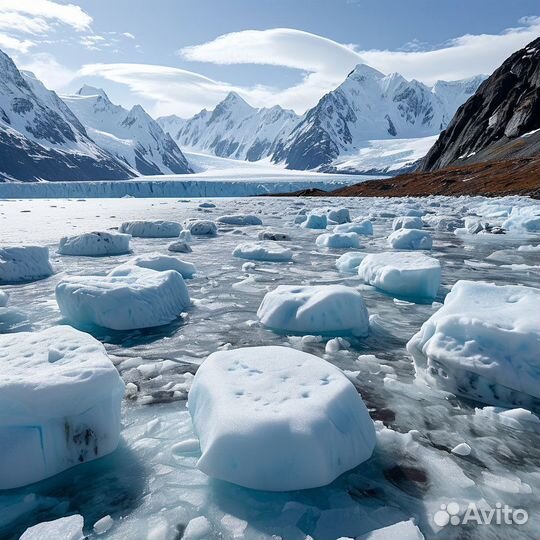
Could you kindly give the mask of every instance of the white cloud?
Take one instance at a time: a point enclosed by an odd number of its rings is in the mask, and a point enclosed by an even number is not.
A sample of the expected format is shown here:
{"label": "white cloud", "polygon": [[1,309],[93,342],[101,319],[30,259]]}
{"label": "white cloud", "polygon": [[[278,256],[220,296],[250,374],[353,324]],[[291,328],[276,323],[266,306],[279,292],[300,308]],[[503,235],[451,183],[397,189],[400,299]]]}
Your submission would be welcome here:
{"label": "white cloud", "polygon": [[279,66],[300,70],[300,80],[296,85],[283,89],[261,86],[243,87],[211,79],[195,72],[172,67],[141,64],[95,64],[83,66],[79,76],[98,76],[128,86],[134,93],[151,101],[154,115],[175,113],[186,116],[193,114],[204,107],[211,108],[230,91],[236,91],[254,106],[269,106],[277,104],[303,112],[317,102],[323,94],[335,88],[356,64],[364,62],[386,73],[397,71],[407,77],[433,83],[438,79],[455,80],[483,73],[489,74],[512,53],[540,35],[540,16],[521,19],[519,27],[509,29],[499,34],[468,35],[457,38],[432,50],[385,51],[377,50],[362,51],[310,33],[291,29],[250,30],[221,36],[211,42],[182,49],[180,53],[186,60],[219,64],[254,64]]}
{"label": "white cloud", "polygon": [[27,62],[21,61],[17,62],[21,69],[33,72],[40,81],[42,81],[47,88],[57,90],[65,87],[76,77],[76,73],[60,64],[54,56],[46,53],[33,53]]}
{"label": "white cloud", "polygon": [[25,16],[31,20],[34,18],[51,21],[68,25],[79,31],[89,30],[92,19],[81,7],[71,4],[62,4],[49,0],[0,0],[0,16],[6,14],[17,14],[22,17]]}
{"label": "white cloud", "polygon": [[34,42],[26,39],[22,40],[11,36],[0,33],[0,49],[5,49],[11,51],[16,51],[22,53],[27,53],[31,47],[32,47],[36,44]]}
{"label": "white cloud", "polygon": [[135,35],[129,32],[123,32],[121,35],[129,39],[135,39]]}

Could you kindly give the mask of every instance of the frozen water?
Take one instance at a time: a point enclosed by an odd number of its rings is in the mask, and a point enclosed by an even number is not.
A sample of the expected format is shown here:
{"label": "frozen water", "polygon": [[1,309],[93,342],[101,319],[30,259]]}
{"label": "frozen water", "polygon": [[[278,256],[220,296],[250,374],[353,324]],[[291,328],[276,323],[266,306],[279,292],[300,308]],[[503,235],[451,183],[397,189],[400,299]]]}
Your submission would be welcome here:
{"label": "frozen water", "polygon": [[257,261],[276,262],[288,262],[292,261],[293,254],[291,249],[282,246],[275,242],[267,241],[263,241],[259,242],[254,242],[239,244],[233,251],[233,256]]}
{"label": "frozen water", "polygon": [[[290,540],[354,538],[412,518],[427,540],[461,540],[465,533],[477,540],[536,538],[540,525],[540,460],[535,449],[540,447],[539,411],[495,409],[416,382],[414,365],[404,346],[439,307],[455,281],[462,279],[538,287],[538,273],[507,267],[513,259],[485,261],[496,250],[524,258],[518,263],[536,267],[538,254],[528,248],[540,244],[540,235],[516,230],[505,235],[455,235],[450,231],[429,226],[434,242],[430,255],[441,263],[441,282],[434,305],[399,301],[364,283],[357,274],[341,274],[335,266],[338,253],[317,249],[314,243],[319,231],[292,226],[300,208],[307,212],[328,206],[347,207],[353,220],[371,216],[374,235],[363,239],[366,254],[385,252],[394,217],[414,208],[422,212],[428,225],[432,216],[451,216],[461,220],[473,214],[484,222],[502,225],[514,208],[540,207],[539,202],[525,198],[430,197],[419,199],[323,199],[263,198],[211,200],[219,207],[219,215],[243,213],[261,216],[266,228],[288,234],[295,264],[254,264],[242,270],[246,261],[231,256],[239,242],[257,241],[258,229],[221,228],[219,238],[193,237],[193,252],[181,257],[198,268],[188,287],[194,303],[183,317],[161,327],[121,332],[93,328],[129,388],[122,409],[122,438],[118,449],[104,458],[81,465],[37,484],[0,493],[0,539],[17,540],[27,527],[68,515],[82,514],[89,537],[110,540],[159,540],[178,537],[192,519],[204,517],[211,533],[203,533],[202,539],[274,540],[276,536]],[[377,444],[372,458],[323,488],[275,494],[250,490],[209,478],[196,468],[200,453],[185,402],[197,366],[214,351],[264,345],[286,346],[309,352],[344,370],[362,396],[377,427]],[[56,274],[39,282],[0,286],[10,296],[8,307],[26,314],[25,330],[37,331],[58,325],[63,320],[53,296],[56,284],[67,276],[105,275],[134,255],[97,258],[62,257],[55,254],[60,237],[116,227],[123,222],[143,219],[179,221],[208,215],[197,208],[201,199],[0,200],[0,234],[4,245],[39,244],[49,247]],[[370,334],[361,340],[348,336],[349,347],[327,347],[328,339],[320,335],[286,336],[260,326],[255,315],[265,293],[281,285],[325,285],[342,284],[360,290],[371,317]],[[501,502],[529,511],[529,521],[521,527],[486,525],[465,531],[462,527],[436,528],[433,514],[451,501],[497,504]],[[133,255],[167,253],[168,239],[132,238]],[[97,538],[91,526],[108,513],[114,520],[113,528]],[[459,456],[450,451],[464,441],[472,447],[470,456]],[[21,331],[20,324],[6,331]]]}
{"label": "frozen water", "polygon": [[176,241],[171,243],[170,243],[167,249],[171,252],[182,253],[191,253],[192,249],[189,244],[185,241]]}
{"label": "frozen water", "polygon": [[422,229],[423,225],[423,222],[421,218],[417,216],[400,216],[402,217],[397,217],[393,220],[392,225],[392,229],[395,231],[401,229]]}
{"label": "frozen water", "polygon": [[395,249],[418,250],[430,250],[432,247],[432,237],[430,233],[420,230],[403,228],[395,231],[388,237],[388,242],[389,246]]}
{"label": "frozen water", "polygon": [[301,227],[308,229],[326,229],[328,224],[327,216],[324,212],[319,210],[320,211],[313,211],[305,216],[305,219],[302,223]]}
{"label": "frozen water", "polygon": [[338,249],[357,248],[357,249],[361,247],[360,242],[360,238],[358,234],[354,232],[335,232],[333,233],[326,233],[319,235],[316,239],[317,246]]}
{"label": "frozen water", "polygon": [[216,221],[219,223],[238,226],[245,226],[262,225],[262,220],[258,217],[253,215],[247,214],[235,214],[231,215],[225,215],[217,218]]}
{"label": "frozen water", "polygon": [[122,223],[119,228],[119,233],[127,233],[134,237],[151,238],[165,238],[178,237],[182,228],[179,223],[172,221],[155,220],[157,221],[131,221]]}
{"label": "frozen water", "polygon": [[395,252],[389,252],[366,255],[358,268],[358,275],[367,283],[395,296],[419,300],[434,299],[439,288],[441,276],[441,268],[438,260],[419,253]]}
{"label": "frozen water", "polygon": [[446,297],[444,305],[425,322],[420,330],[407,345],[407,349],[413,357],[417,375],[428,383],[448,391],[483,402],[497,405],[535,407],[540,403],[540,320],[537,313],[540,302],[540,289],[520,286],[500,286],[484,282],[458,281]]}
{"label": "frozen water", "polygon": [[347,252],[338,258],[336,262],[336,267],[339,272],[346,273],[354,274],[358,273],[358,268],[361,262],[366,255],[365,253],[351,252]]}
{"label": "frozen water", "polygon": [[327,211],[327,217],[329,222],[335,224],[343,224],[347,223],[351,221],[349,209],[345,207],[338,207],[336,208],[329,208]]}
{"label": "frozen water", "polygon": [[36,525],[26,530],[20,538],[20,540],[82,540],[86,537],[83,533],[83,517],[79,515],[74,515],[67,517],[57,519],[53,521],[45,522]]}
{"label": "frozen water", "polygon": [[4,307],[6,306],[8,301],[8,296],[6,292],[0,291],[0,307]]}
{"label": "frozen water", "polygon": [[334,228],[334,232],[338,233],[348,233],[353,232],[362,235],[370,236],[373,235],[373,225],[371,221],[367,219],[362,219],[351,223],[347,223],[340,225],[338,225]]}
{"label": "frozen water", "polygon": [[424,537],[419,529],[411,520],[407,520],[390,525],[358,537],[356,540],[424,540]]}
{"label": "frozen water", "polygon": [[288,241],[291,239],[288,233],[272,230],[264,230],[259,232],[258,236],[259,240],[278,241],[276,242],[284,241]]}
{"label": "frozen water", "polygon": [[58,253],[63,255],[82,256],[109,256],[126,254],[130,252],[130,245],[131,235],[114,232],[92,232],[74,236],[61,238],[59,244]]}
{"label": "frozen water", "polygon": [[49,252],[48,247],[28,245],[18,246],[0,247],[0,284],[26,282],[39,280],[48,277],[53,273],[53,269],[49,260]]}
{"label": "frozen water", "polygon": [[159,253],[151,253],[151,254],[135,256],[109,273],[110,276],[123,275],[126,269],[133,266],[154,270],[160,272],[171,270],[178,272],[185,279],[191,279],[196,272],[196,268],[194,264],[181,260],[176,257],[172,256],[163,255]]}
{"label": "frozen water", "polygon": [[124,385],[101,343],[91,336],[67,326],[57,326],[40,332],[8,334],[0,337],[0,489],[9,489],[33,483],[76,465],[108,454],[117,447],[120,428],[120,405],[124,391]]}
{"label": "frozen water", "polygon": [[188,309],[190,302],[189,294],[182,276],[176,271],[172,270],[161,272],[127,265],[106,276],[71,276],[59,282],[56,288],[56,299],[62,315],[69,321],[83,328],[95,326],[116,330],[127,330],[154,327],[168,324],[178,318],[183,310]]}
{"label": "frozen water", "polygon": [[274,290],[266,294],[259,308],[257,314],[262,324],[267,327],[279,332],[291,332],[301,334],[311,333],[329,335],[350,335],[360,337],[367,336],[369,327],[368,313],[361,295],[355,289],[341,285],[313,286],[289,286],[281,285]]}
{"label": "frozen water", "polygon": [[208,357],[197,372],[189,396],[189,410],[193,420],[195,432],[199,435],[202,453],[197,466],[210,476],[254,489],[273,491],[287,491],[327,485],[344,472],[355,467],[370,457],[375,445],[375,431],[366,407],[357,391],[339,369],[313,355],[289,348],[272,346],[246,348],[216,352]]}
{"label": "frozen water", "polygon": [[206,220],[200,220],[193,218],[184,221],[184,225],[185,229],[189,231],[191,235],[196,236],[208,236],[212,237],[217,235],[217,228],[216,224],[212,221]]}

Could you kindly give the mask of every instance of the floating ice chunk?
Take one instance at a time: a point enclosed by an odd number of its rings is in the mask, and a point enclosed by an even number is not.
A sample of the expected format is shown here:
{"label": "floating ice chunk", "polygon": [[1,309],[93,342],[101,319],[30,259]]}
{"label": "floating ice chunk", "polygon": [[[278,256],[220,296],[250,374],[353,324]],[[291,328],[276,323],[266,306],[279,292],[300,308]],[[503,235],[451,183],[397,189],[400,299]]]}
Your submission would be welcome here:
{"label": "floating ice chunk", "polygon": [[481,423],[484,424],[485,418],[489,418],[497,424],[499,423],[513,429],[532,431],[540,431],[540,418],[528,410],[522,408],[508,409],[490,406],[475,409],[475,417],[481,417]]}
{"label": "floating ice chunk", "polygon": [[413,357],[417,376],[429,384],[450,392],[486,403],[499,405],[531,407],[540,404],[540,322],[537,313],[540,302],[540,289],[521,286],[499,286],[484,282],[458,281],[447,296],[443,306],[424,323],[421,329],[407,344],[407,350]]}
{"label": "floating ice chunk", "polygon": [[325,233],[318,236],[315,243],[320,247],[335,248],[339,249],[342,248],[360,248],[360,236],[354,232],[344,233],[337,233]]}
{"label": "floating ice chunk", "polygon": [[82,515],[72,515],[74,516],[65,517],[54,520],[40,523],[27,529],[20,538],[20,540],[83,540],[85,537],[83,530],[84,521]]}
{"label": "floating ice chunk", "polygon": [[168,221],[156,220],[158,221],[131,221],[122,223],[118,232],[130,234],[134,237],[153,238],[165,238],[178,237],[182,228],[178,222]]}
{"label": "floating ice chunk", "polygon": [[432,238],[429,233],[421,230],[413,229],[407,229],[403,228],[395,231],[388,237],[388,244],[395,249],[418,250],[428,250],[432,248]]}
{"label": "floating ice chunk", "polygon": [[353,232],[361,235],[365,235],[369,236],[373,235],[373,226],[371,221],[365,218],[364,220],[338,225],[334,228],[334,232],[338,233],[348,233]]}
{"label": "floating ice chunk", "polygon": [[353,288],[342,285],[321,285],[319,286],[279,286],[274,290],[266,294],[258,310],[258,318],[264,326],[279,332],[291,332],[299,334],[317,334],[331,336],[342,336],[351,335],[361,337],[367,336],[369,327],[368,313],[361,294]]}
{"label": "floating ice chunk", "polygon": [[47,247],[26,245],[26,246],[0,247],[0,284],[12,283],[29,282],[45,278],[53,274],[53,269],[49,260],[49,252]]}
{"label": "floating ice chunk", "polygon": [[189,521],[182,537],[183,540],[206,540],[211,537],[212,532],[212,528],[210,523],[207,518],[203,516],[199,516]]}
{"label": "floating ice chunk", "polygon": [[212,208],[216,208],[216,205],[212,203],[208,202],[203,202],[198,205],[199,208],[207,209]]}
{"label": "floating ice chunk", "polygon": [[453,453],[457,455],[464,456],[468,456],[471,452],[471,448],[468,444],[463,442],[454,447],[451,451]]}
{"label": "floating ice chunk", "polygon": [[85,327],[95,325],[115,330],[127,330],[152,327],[168,324],[177,318],[190,304],[189,294],[183,278],[177,271],[160,272],[138,267],[126,267],[121,274],[105,276],[77,276],[65,278],[56,286],[56,299],[63,316],[72,323]]}
{"label": "floating ice chunk", "polygon": [[176,271],[181,274],[184,279],[191,279],[196,272],[196,267],[191,263],[184,261],[172,256],[168,256],[157,253],[146,254],[134,257],[125,263],[117,267],[109,273],[110,276],[123,275],[126,269],[134,266],[154,270],[160,272],[171,270]]}
{"label": "floating ice chunk", "polygon": [[184,229],[182,230],[181,230],[179,235],[178,237],[178,241],[183,241],[187,243],[189,243],[193,241],[191,233],[188,229]]}
{"label": "floating ice chunk", "polygon": [[386,253],[370,254],[365,257],[360,264],[358,271],[359,276],[367,283],[377,288],[395,296],[423,301],[435,298],[440,284],[441,272],[440,264],[438,260],[420,253],[402,252],[384,252]]}
{"label": "floating ice chunk", "polygon": [[4,307],[6,306],[8,301],[8,296],[6,292],[0,291],[0,307]]}
{"label": "floating ice chunk", "polygon": [[130,252],[130,243],[131,235],[114,232],[102,231],[104,232],[92,232],[70,237],[65,237],[61,238],[59,245],[58,253],[62,255],[83,256],[109,256],[125,254]]}
{"label": "floating ice chunk", "polygon": [[464,220],[460,218],[449,215],[428,215],[423,217],[423,221],[428,225],[439,231],[454,231],[459,228],[464,228]]}
{"label": "floating ice chunk", "polygon": [[213,237],[217,235],[217,227],[215,222],[207,220],[200,220],[191,218],[191,219],[184,221],[184,227],[194,236],[209,236]]}
{"label": "floating ice chunk", "polygon": [[502,227],[507,230],[514,232],[527,232],[529,233],[540,232],[540,216],[528,215],[520,215],[510,216],[507,220],[503,222]]}
{"label": "floating ice chunk", "polygon": [[270,346],[216,352],[209,356],[196,373],[189,396],[189,410],[200,441],[202,454],[197,466],[208,475],[250,488],[271,491],[283,491],[312,488],[328,484],[345,471],[355,467],[370,457],[376,442],[374,425],[359,394],[338,368],[310,354],[289,348]]}
{"label": "floating ice chunk", "polygon": [[327,210],[327,217],[329,222],[337,224],[343,224],[347,223],[351,221],[350,216],[349,209],[342,207],[340,208],[332,208]]}
{"label": "floating ice chunk", "polygon": [[336,266],[339,272],[344,273],[357,273],[359,265],[366,255],[361,253],[355,252],[347,252],[338,258],[336,262]]}
{"label": "floating ice chunk", "polygon": [[399,229],[423,229],[423,222],[421,218],[416,216],[399,216],[401,217],[396,217],[393,221],[392,225],[392,229],[395,231]]}
{"label": "floating ice chunk", "polygon": [[192,252],[192,249],[187,242],[183,241],[176,241],[171,243],[170,243],[168,247],[168,251],[172,252],[183,253],[188,253]]}
{"label": "floating ice chunk", "polygon": [[94,532],[99,535],[103,534],[111,528],[114,523],[114,521],[110,515],[106,515],[95,523],[94,522],[93,528]]}
{"label": "floating ice chunk", "polygon": [[325,213],[321,212],[312,211],[306,216],[306,220],[302,222],[302,227],[309,229],[326,229],[328,224],[327,220],[327,216]]}
{"label": "floating ice chunk", "polygon": [[80,463],[92,460],[112,452],[117,447],[120,428],[120,406],[124,391],[124,385],[102,344],[91,336],[67,326],[56,326],[40,332],[0,335],[0,489],[9,489],[33,483],[49,477]]}
{"label": "floating ice chunk", "polygon": [[273,262],[291,262],[293,254],[291,249],[282,246],[274,242],[267,241],[265,242],[258,242],[244,243],[237,246],[233,251],[233,256],[240,258],[260,261]]}
{"label": "floating ice chunk", "polygon": [[216,219],[217,222],[230,225],[241,226],[245,226],[262,225],[262,220],[258,217],[254,215],[240,214],[234,214],[232,215],[225,215],[220,217]]}
{"label": "floating ice chunk", "polygon": [[259,232],[258,236],[259,240],[280,241],[289,241],[290,237],[288,234],[276,231],[270,230],[264,230]]}
{"label": "floating ice chunk", "polygon": [[402,521],[370,532],[357,537],[356,540],[424,540],[424,536],[416,525],[410,520]]}

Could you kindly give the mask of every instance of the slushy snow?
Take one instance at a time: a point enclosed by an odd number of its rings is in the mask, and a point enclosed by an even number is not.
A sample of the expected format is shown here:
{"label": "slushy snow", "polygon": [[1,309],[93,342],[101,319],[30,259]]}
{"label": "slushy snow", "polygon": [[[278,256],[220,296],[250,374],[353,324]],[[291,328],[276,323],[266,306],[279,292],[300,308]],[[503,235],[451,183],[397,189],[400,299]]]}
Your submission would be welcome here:
{"label": "slushy snow", "polygon": [[540,403],[540,322],[538,314],[540,303],[540,289],[515,285],[498,286],[489,282],[457,281],[447,296],[443,306],[424,323],[421,329],[407,344],[407,349],[413,358],[417,375],[427,383],[453,393],[493,405],[532,407]]}
{"label": "slushy snow", "polygon": [[353,468],[370,458],[376,443],[374,426],[362,399],[354,387],[337,367],[313,355],[286,347],[268,346],[216,352],[210,355],[197,371],[190,391],[188,404],[195,431],[199,437],[202,454],[197,466],[207,475],[253,489],[272,491],[285,491],[311,488],[327,485],[344,472]]}
{"label": "slushy snow", "polygon": [[171,270],[178,272],[185,279],[191,279],[196,272],[196,268],[194,264],[178,259],[177,257],[164,255],[157,253],[150,253],[152,254],[136,256],[125,263],[117,267],[108,274],[112,276],[117,275],[122,275],[127,268],[134,266],[153,270],[160,272]]}
{"label": "slushy snow", "polygon": [[282,246],[276,242],[266,241],[262,241],[260,242],[254,242],[239,244],[233,251],[233,256],[245,259],[268,262],[291,262],[293,254],[291,249]]}
{"label": "slushy snow", "polygon": [[158,220],[156,221],[130,221],[122,223],[118,232],[130,234],[134,237],[151,238],[169,238],[178,237],[182,228],[178,222]]}
{"label": "slushy snow", "polygon": [[59,244],[58,253],[62,255],[83,256],[109,256],[126,254],[130,252],[130,245],[131,235],[114,232],[102,231],[98,232],[92,232],[74,236],[61,238]]}
{"label": "slushy snow", "polygon": [[432,238],[430,233],[420,230],[403,228],[395,231],[389,235],[388,240],[389,246],[395,249],[418,250],[430,250],[432,247]]}
{"label": "slushy snow", "polygon": [[120,406],[124,391],[124,384],[101,343],[91,336],[67,326],[56,326],[39,332],[28,333],[24,332],[0,336],[0,489],[9,489],[30,484],[49,477],[78,464],[92,460],[112,452],[117,447],[120,428]]}
{"label": "slushy snow", "polygon": [[47,247],[27,245],[21,246],[0,247],[0,284],[28,282],[34,281],[48,277],[54,273],[53,269],[49,260],[49,251]]}
{"label": "slushy snow", "polygon": [[257,312],[258,318],[263,325],[275,331],[285,333],[290,332],[298,334],[314,334],[332,336],[344,336],[351,335],[359,337],[367,336],[369,329],[369,321],[367,309],[360,293],[353,288],[342,285],[290,286],[283,285],[266,294]]}
{"label": "slushy snow", "polygon": [[190,298],[183,277],[176,271],[159,272],[143,268],[127,266],[113,275],[103,276],[80,276],[68,277],[58,283],[56,290],[56,298],[62,315],[71,322],[79,326],[86,327],[95,325],[115,330],[128,330],[161,326],[174,321],[190,304]]}
{"label": "slushy snow", "polygon": [[318,236],[316,240],[316,245],[320,247],[324,247],[337,249],[360,248],[360,239],[358,234],[354,232],[337,232],[332,233],[324,233]]}
{"label": "slushy snow", "polygon": [[369,254],[363,259],[358,269],[358,274],[364,282],[392,295],[423,301],[435,298],[440,284],[441,274],[441,268],[438,260],[420,253],[404,252],[383,252],[385,253]]}

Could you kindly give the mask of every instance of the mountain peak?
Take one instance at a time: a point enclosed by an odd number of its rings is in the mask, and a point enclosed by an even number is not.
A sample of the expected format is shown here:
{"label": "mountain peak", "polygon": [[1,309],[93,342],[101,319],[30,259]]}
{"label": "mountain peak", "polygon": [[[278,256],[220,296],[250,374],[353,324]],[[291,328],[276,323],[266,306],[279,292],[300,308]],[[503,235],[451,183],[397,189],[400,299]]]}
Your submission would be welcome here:
{"label": "mountain peak", "polygon": [[103,89],[98,88],[84,84],[77,92],[76,94],[82,96],[88,97],[91,96],[100,96],[108,100],[109,99],[107,95]]}
{"label": "mountain peak", "polygon": [[385,75],[379,71],[365,64],[357,64],[353,70],[348,74],[347,79],[360,81],[366,78],[370,78],[379,79],[383,78]]}
{"label": "mountain peak", "polygon": [[240,107],[246,109],[252,109],[251,105],[249,105],[236,91],[230,91],[227,95],[223,101],[217,106],[221,106],[233,107],[237,108]]}

